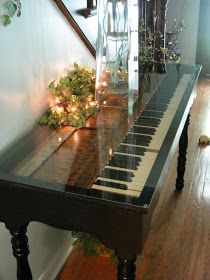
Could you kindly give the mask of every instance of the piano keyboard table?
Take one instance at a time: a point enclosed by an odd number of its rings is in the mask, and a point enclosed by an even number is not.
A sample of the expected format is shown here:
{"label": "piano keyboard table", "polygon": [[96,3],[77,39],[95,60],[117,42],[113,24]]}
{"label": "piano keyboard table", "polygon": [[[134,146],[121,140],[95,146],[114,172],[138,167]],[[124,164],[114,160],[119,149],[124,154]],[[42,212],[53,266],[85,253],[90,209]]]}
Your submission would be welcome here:
{"label": "piano keyboard table", "polygon": [[183,187],[187,145],[187,132],[190,108],[195,97],[195,87],[200,71],[200,66],[194,65],[167,65],[166,73],[160,76],[151,73],[151,82],[154,86],[149,91],[143,92],[133,117],[128,119],[128,112],[127,108],[101,107],[97,114],[90,118],[85,128],[78,130],[71,128],[64,128],[56,132],[44,127],[36,127],[6,150],[0,156],[0,221],[4,223],[12,235],[12,243],[13,253],[17,260],[17,280],[31,280],[32,276],[27,257],[29,253],[28,243],[26,233],[28,223],[35,221],[47,224],[61,229],[85,232],[93,235],[108,247],[115,250],[119,260],[117,280],[135,280],[135,259],[142,249],[148,233],[153,213],[172,159],[179,143],[179,151],[176,186],[179,190]]}

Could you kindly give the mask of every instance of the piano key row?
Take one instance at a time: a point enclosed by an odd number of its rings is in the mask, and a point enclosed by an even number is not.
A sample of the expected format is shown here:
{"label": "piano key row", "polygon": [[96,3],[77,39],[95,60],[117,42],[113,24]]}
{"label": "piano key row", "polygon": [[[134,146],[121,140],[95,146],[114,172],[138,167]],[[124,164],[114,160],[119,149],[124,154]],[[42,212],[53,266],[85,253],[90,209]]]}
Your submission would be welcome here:
{"label": "piano key row", "polygon": [[[108,165],[104,169],[93,186],[94,189],[102,190],[135,196],[139,196],[140,193],[148,177],[169,128],[173,119],[179,104],[185,91],[185,89],[190,80],[190,75],[184,75],[181,80],[173,95],[169,96],[170,102],[164,104],[160,104],[160,108],[155,104],[149,102],[143,112],[149,112],[139,116],[132,127],[129,130],[126,136],[114,154]],[[128,156],[128,158],[125,162],[130,163],[126,167],[122,155]],[[136,157],[140,159],[139,161],[133,159],[132,157]],[[143,123],[139,121],[143,119]],[[157,124],[155,127],[152,125]],[[151,111],[147,109],[152,109]]]}
{"label": "piano key row", "polygon": [[153,166],[158,153],[148,152],[145,153],[144,161],[141,161],[138,167],[138,170],[131,170],[120,168],[113,167],[109,166],[106,166],[101,174],[97,179],[92,188],[99,190],[112,192],[120,194],[129,195],[139,197],[140,193],[144,186],[145,182],[149,175],[151,166]]}

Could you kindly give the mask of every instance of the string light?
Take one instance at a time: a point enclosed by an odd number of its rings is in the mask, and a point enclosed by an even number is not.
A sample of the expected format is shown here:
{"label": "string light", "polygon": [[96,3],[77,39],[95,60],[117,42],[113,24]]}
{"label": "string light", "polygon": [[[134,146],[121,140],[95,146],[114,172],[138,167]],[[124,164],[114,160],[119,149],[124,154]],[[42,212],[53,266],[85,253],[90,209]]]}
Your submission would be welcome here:
{"label": "string light", "polygon": [[102,86],[106,87],[107,86],[107,82],[105,81],[103,81],[102,84]]}
{"label": "string light", "polygon": [[95,101],[91,101],[90,103],[89,101],[89,105],[92,107],[96,105],[96,102]]}
{"label": "string light", "polygon": [[62,108],[64,107],[58,106],[57,105],[56,110],[59,114],[63,112],[64,109]]}

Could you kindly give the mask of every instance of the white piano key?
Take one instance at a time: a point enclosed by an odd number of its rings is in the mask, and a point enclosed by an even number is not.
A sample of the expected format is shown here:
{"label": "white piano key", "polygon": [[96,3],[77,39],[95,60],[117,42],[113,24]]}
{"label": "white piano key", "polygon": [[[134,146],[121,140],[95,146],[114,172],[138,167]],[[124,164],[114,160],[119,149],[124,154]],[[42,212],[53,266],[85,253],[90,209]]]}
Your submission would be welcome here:
{"label": "white piano key", "polygon": [[[144,156],[142,155],[132,154],[128,153],[116,152],[114,152],[114,154],[121,155],[125,155],[130,156],[136,158],[140,158]],[[121,145],[122,145],[122,144],[121,143]],[[128,144],[128,146],[129,146],[129,145]]]}
{"label": "white piano key", "polygon": [[127,190],[123,190],[115,188],[109,187],[101,186],[94,184],[93,183],[92,188],[97,190],[109,192],[118,194],[127,195],[135,197],[139,197],[141,192],[139,191]]}

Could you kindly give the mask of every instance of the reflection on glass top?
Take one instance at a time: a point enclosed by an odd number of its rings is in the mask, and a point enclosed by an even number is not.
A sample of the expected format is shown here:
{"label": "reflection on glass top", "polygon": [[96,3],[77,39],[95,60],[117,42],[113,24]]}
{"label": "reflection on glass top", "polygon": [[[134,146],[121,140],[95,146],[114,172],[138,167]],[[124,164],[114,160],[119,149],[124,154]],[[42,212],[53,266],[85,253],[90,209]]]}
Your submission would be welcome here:
{"label": "reflection on glass top", "polygon": [[[79,130],[69,127],[54,131],[44,127],[37,127],[7,151],[0,158],[0,166],[1,178],[9,174],[13,180],[24,181],[25,177],[31,186],[35,182],[41,187],[46,187],[46,181],[48,189],[54,189],[54,185],[59,190],[92,196],[108,200],[140,205],[144,204],[142,196],[148,190],[153,192],[155,185],[154,181],[158,180],[160,174],[153,175],[153,168],[161,156],[161,164],[158,165],[161,173],[161,165],[169,152],[173,139],[179,124],[175,124],[171,130],[171,126],[178,110],[181,114],[189,99],[199,71],[199,67],[182,65],[183,66],[168,65],[166,74],[152,74],[142,75],[142,92],[139,96],[138,102],[134,105],[133,116],[128,116],[128,109],[124,107],[114,107],[102,106],[97,113],[90,118],[86,126]],[[163,145],[168,133],[172,133],[170,142],[167,147]]]}

